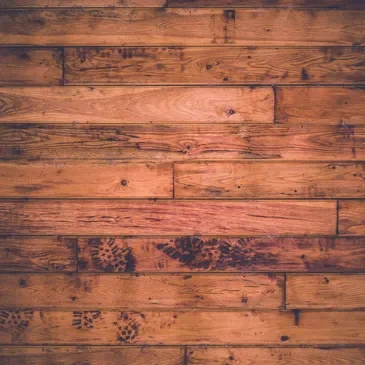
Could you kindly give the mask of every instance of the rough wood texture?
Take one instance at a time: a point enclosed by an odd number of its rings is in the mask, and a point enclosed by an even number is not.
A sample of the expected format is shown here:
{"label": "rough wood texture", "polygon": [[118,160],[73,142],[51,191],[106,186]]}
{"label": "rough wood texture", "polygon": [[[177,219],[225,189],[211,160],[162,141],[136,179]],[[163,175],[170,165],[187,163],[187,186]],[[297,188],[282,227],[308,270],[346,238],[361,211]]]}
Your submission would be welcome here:
{"label": "rough wood texture", "polygon": [[83,87],[29,88],[1,88],[0,93],[0,122],[67,122],[118,123],[150,123],[154,122],[169,123],[177,123],[192,122],[197,123],[236,122],[247,122],[272,123],[274,112],[274,97],[272,88],[209,88],[157,87],[134,88],[126,87]]}
{"label": "rough wood texture", "polygon": [[73,85],[102,84],[209,84],[314,84],[318,83],[331,84],[348,84],[365,82],[365,56],[364,49],[359,47],[347,48],[340,47],[304,48],[247,48],[239,47],[229,48],[223,52],[219,48],[213,47],[195,48],[191,47],[137,48],[133,47],[115,48],[83,48],[65,48],[65,83]]}
{"label": "rough wood texture", "polygon": [[329,275],[287,275],[286,282],[286,304],[288,309],[305,309],[309,308],[314,309],[365,309],[365,289],[364,285],[365,275],[341,275],[331,274]]}
{"label": "rough wood texture", "polygon": [[276,9],[174,9],[77,9],[21,10],[4,10],[0,15],[0,43],[4,45],[21,44],[25,45],[106,46],[152,46],[224,45],[259,46],[334,46],[338,45],[353,46],[361,46],[365,44],[365,31],[364,12],[357,10],[340,11]]}
{"label": "rough wood texture", "polygon": [[172,198],[173,181],[172,163],[99,163],[90,162],[76,163],[72,162],[66,163],[42,163],[38,162],[28,163],[0,163],[0,177],[1,181],[0,192],[0,197],[13,197],[64,198],[152,198]]}
{"label": "rough wood texture", "polygon": [[202,198],[211,199],[234,198],[352,198],[360,198],[365,196],[365,186],[364,182],[365,172],[365,163],[352,163],[318,162],[314,163],[292,162],[225,162],[211,162],[179,163],[174,165],[174,189],[176,198]]}
{"label": "rough wood texture", "polygon": [[365,125],[348,127],[344,125],[316,125],[312,124],[290,125],[255,125],[221,124],[199,125],[192,124],[182,125],[153,125],[149,124],[127,125],[76,125],[38,124],[2,124],[0,128],[0,158],[5,160],[64,159],[163,160],[218,159],[269,159],[292,160],[325,160],[344,161],[365,159]]}
{"label": "rough wood texture", "polygon": [[76,251],[77,240],[72,238],[50,237],[24,237],[18,236],[14,237],[0,236],[0,272],[69,272],[76,271]]}
{"label": "rough wood texture", "polygon": [[362,201],[339,201],[339,207],[338,228],[339,234],[348,235],[365,235],[365,201],[361,200]]}
{"label": "rough wood texture", "polygon": [[0,201],[0,234],[41,234],[126,235],[177,235],[218,234],[240,235],[309,234],[335,234],[336,226],[336,201],[262,201],[228,202],[218,201],[214,202],[170,201],[147,202],[135,201],[115,201],[109,200],[91,201],[75,200],[69,201],[58,200]]}
{"label": "rough wood texture", "polygon": [[328,88],[318,87],[305,87],[299,88],[278,88],[277,92],[276,115],[276,121],[279,123],[299,123],[334,124],[341,125],[348,130],[350,136],[354,125],[364,124],[365,116],[365,89],[359,88],[348,88],[332,87]]}
{"label": "rough wood texture", "polygon": [[166,6],[167,0],[0,0],[0,8],[25,8],[58,7],[62,8],[73,7],[162,7]]}
{"label": "rough wood texture", "polygon": [[41,48],[0,48],[0,86],[7,85],[59,85],[63,84],[62,75],[62,50],[54,48],[43,49]]}

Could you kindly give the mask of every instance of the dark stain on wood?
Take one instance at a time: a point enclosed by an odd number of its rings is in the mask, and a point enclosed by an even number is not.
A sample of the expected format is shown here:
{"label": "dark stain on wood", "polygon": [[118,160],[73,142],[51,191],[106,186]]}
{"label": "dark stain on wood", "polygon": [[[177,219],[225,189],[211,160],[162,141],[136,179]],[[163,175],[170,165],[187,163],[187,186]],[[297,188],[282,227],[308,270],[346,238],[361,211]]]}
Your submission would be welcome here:
{"label": "dark stain on wood", "polygon": [[98,311],[74,311],[73,313],[72,326],[76,327],[78,329],[90,329],[94,328],[94,327],[101,318],[101,312],[97,310]]}
{"label": "dark stain on wood", "polygon": [[119,317],[115,323],[114,323],[117,328],[117,340],[121,343],[133,343],[139,334],[140,329],[143,325],[144,319],[144,314],[137,312],[121,312]]}

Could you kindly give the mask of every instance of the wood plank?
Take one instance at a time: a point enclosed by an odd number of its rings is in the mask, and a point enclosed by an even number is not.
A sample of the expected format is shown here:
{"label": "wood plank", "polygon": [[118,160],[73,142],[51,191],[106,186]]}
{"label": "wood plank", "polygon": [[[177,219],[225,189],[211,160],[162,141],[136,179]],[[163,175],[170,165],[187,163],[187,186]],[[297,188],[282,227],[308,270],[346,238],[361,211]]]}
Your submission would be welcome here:
{"label": "wood plank", "polygon": [[198,125],[194,124],[180,125],[154,125],[148,124],[126,125],[104,125],[10,124],[1,124],[0,129],[0,158],[5,160],[64,159],[163,160],[175,161],[197,159],[239,159],[322,160],[348,161],[365,159],[365,125],[354,126],[305,124],[301,125],[260,125],[216,124]]}
{"label": "wood plank", "polygon": [[295,237],[261,237],[257,238],[225,237],[186,237],[125,237],[81,237],[77,239],[79,249],[78,258],[79,271],[84,272],[230,272],[318,272],[365,272],[365,237],[323,237],[317,238]]}
{"label": "wood plank", "polygon": [[364,365],[365,350],[362,348],[240,348],[234,347],[224,348],[220,347],[200,348],[193,347],[188,349],[187,353],[188,357],[187,365],[220,365],[224,364],[229,365],[236,363],[240,365],[259,365],[263,364],[276,365],[289,364],[293,365],[314,364],[328,365],[339,364]]}
{"label": "wood plank", "polygon": [[73,235],[77,234],[88,235],[223,235],[272,235],[335,234],[336,226],[336,201],[250,201],[242,202],[236,201],[230,202],[218,201],[214,202],[202,201],[151,201],[147,202],[130,200],[121,201],[105,200],[31,200],[13,201],[0,201],[0,234],[57,234]]}
{"label": "wood plank", "polygon": [[76,271],[76,251],[77,240],[72,238],[50,237],[26,237],[18,236],[14,237],[0,236],[0,272],[69,272]]}
{"label": "wood plank", "polygon": [[360,200],[358,201],[340,201],[339,206],[338,229],[340,234],[353,235],[365,235],[365,201]]}
{"label": "wood plank", "polygon": [[0,361],[5,365],[61,365],[75,365],[77,364],[100,365],[184,365],[184,349],[176,347],[117,347],[113,346],[107,347],[68,346],[58,347],[0,347]]}
{"label": "wood plank", "polygon": [[233,123],[244,122],[273,123],[274,97],[272,88],[196,88],[174,87],[146,87],[142,88],[120,87],[58,87],[46,88],[28,87],[26,88],[2,88],[0,92],[0,122],[61,122],[116,123],[150,123],[154,122],[169,123],[182,123],[186,122],[205,123],[228,122]]}
{"label": "wood plank", "polygon": [[71,9],[49,9],[5,10],[0,14],[0,43],[4,45],[91,46],[182,46],[211,45],[272,46],[341,46],[361,46],[365,44],[365,12],[358,10],[335,11],[317,10],[268,9],[200,9],[196,8],[184,9],[163,8],[159,9],[86,9],[75,8]]}
{"label": "wood plank", "polygon": [[315,309],[365,309],[365,275],[355,275],[334,274],[326,275],[292,275],[287,275],[286,284],[286,303],[288,309],[304,309],[308,308]]}
{"label": "wood plank", "polygon": [[220,162],[204,162],[176,163],[174,167],[174,189],[176,198],[200,198],[212,199],[235,198],[345,198],[360,198],[365,196],[365,186],[363,176],[365,172],[365,163],[335,162],[318,162],[314,163],[298,162],[232,162],[228,161]]}
{"label": "wood plank", "polygon": [[2,310],[0,318],[0,345],[70,345],[75,344],[104,345],[113,344],[176,345],[180,344],[243,345],[306,345],[363,344],[365,337],[365,311],[337,312],[333,311],[325,312],[307,311],[295,312],[291,311],[215,312],[179,312],[99,311],[47,311],[17,310]]}
{"label": "wood plank", "polygon": [[66,163],[58,163],[50,162],[14,163],[6,162],[0,163],[0,176],[1,180],[0,191],[0,197],[22,197],[53,198],[142,198],[172,198],[173,176],[172,163],[95,163],[90,161],[79,163],[72,162]]}
{"label": "wood plank", "polygon": [[36,8],[49,7],[54,8],[58,7],[62,8],[75,7],[162,7],[166,6],[167,0],[0,0],[0,8]]}
{"label": "wood plank", "polygon": [[7,85],[63,85],[62,62],[63,55],[61,49],[53,48],[0,48],[0,86]]}
{"label": "wood plank", "polygon": [[283,306],[283,298],[284,279],[283,275],[225,275],[221,274],[201,275],[147,275],[137,276],[123,275],[77,274],[73,275],[51,274],[46,275],[32,274],[2,274],[0,278],[2,282],[0,290],[0,308],[36,308],[40,310],[56,308],[62,310],[66,309],[81,310],[100,308],[111,310],[148,310],[152,309],[177,311],[184,310],[216,310],[279,309]]}
{"label": "wood plank", "polygon": [[327,88],[321,87],[312,87],[284,88],[280,87],[277,91],[276,118],[278,123],[312,123],[335,124],[344,125],[344,128],[348,128],[349,134],[351,134],[351,129],[353,125],[363,124],[365,120],[365,89],[357,88],[351,88],[331,87]]}
{"label": "wood plank", "polygon": [[365,82],[365,49],[358,47],[269,48],[255,48],[233,47],[223,51],[215,47],[164,47],[157,48],[153,47],[95,48],[65,48],[65,83],[70,85],[127,84],[207,84],[308,84],[349,84]]}

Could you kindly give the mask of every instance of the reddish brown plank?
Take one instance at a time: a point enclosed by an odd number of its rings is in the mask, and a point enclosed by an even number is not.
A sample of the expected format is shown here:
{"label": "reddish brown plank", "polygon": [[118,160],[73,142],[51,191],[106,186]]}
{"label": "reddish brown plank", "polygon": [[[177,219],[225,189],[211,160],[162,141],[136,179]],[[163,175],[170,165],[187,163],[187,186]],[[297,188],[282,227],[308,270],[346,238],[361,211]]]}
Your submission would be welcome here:
{"label": "reddish brown plank", "polygon": [[150,7],[163,7],[167,5],[167,0],[0,0],[0,8],[49,8],[47,7],[53,8],[57,7],[61,8],[82,7]]}
{"label": "reddish brown plank", "polygon": [[340,234],[349,235],[365,235],[365,201],[361,200],[356,201],[340,201],[339,204],[338,230]]}

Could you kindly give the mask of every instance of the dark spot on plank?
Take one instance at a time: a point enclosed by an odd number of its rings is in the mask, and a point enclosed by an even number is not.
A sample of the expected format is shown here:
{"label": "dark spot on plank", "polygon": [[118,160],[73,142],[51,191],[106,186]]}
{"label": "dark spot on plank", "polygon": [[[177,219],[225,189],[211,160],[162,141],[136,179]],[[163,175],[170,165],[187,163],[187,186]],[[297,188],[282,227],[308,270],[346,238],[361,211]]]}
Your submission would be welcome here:
{"label": "dark spot on plank", "polygon": [[308,80],[309,80],[310,77],[309,76],[308,72],[306,68],[302,68],[301,74],[301,78],[303,81]]}
{"label": "dark spot on plank", "polygon": [[127,186],[128,183],[127,180],[123,180],[125,179],[121,180],[121,185],[123,186]]}
{"label": "dark spot on plank", "polygon": [[117,321],[113,323],[117,328],[117,340],[122,343],[133,343],[139,334],[140,329],[143,325],[145,317],[143,314],[136,312],[121,312]]}
{"label": "dark spot on plank", "polygon": [[293,310],[294,318],[294,322],[295,326],[299,326],[300,320],[300,310],[296,309]]}
{"label": "dark spot on plank", "polygon": [[24,279],[19,279],[19,286],[23,288],[29,287],[28,286],[28,284],[26,280]]}
{"label": "dark spot on plank", "polygon": [[280,340],[284,342],[288,341],[289,339],[289,337],[285,335],[281,336]]}
{"label": "dark spot on plank", "polygon": [[324,280],[327,285],[329,282],[330,282],[328,278],[326,277],[324,277]]}
{"label": "dark spot on plank", "polygon": [[233,20],[234,22],[235,18],[235,10],[224,10],[223,15],[224,13],[224,18],[228,20]]}
{"label": "dark spot on plank", "polygon": [[101,318],[101,312],[99,311],[74,311],[73,313],[72,326],[77,328],[78,329],[90,329],[94,328],[94,327]]}

